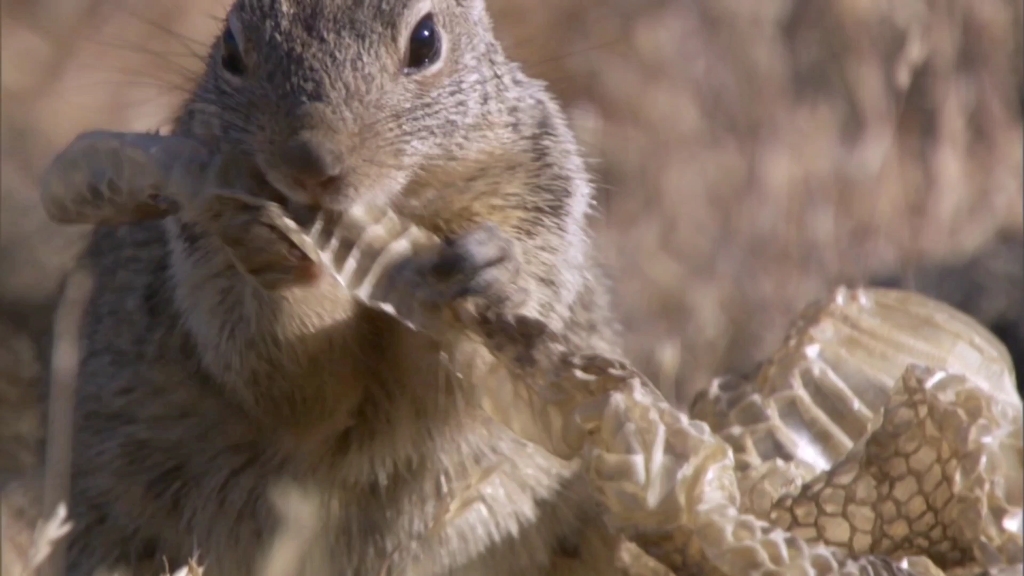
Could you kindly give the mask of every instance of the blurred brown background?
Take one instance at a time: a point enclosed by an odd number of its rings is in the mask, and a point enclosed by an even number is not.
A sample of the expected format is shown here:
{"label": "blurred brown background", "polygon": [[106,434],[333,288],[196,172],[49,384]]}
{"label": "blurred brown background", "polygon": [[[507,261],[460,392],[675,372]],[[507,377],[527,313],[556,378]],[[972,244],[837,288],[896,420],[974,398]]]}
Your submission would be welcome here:
{"label": "blurred brown background", "polygon": [[[877,282],[914,286],[947,299],[983,320],[1020,351],[1024,332],[1024,196],[1022,192],[1022,0],[490,0],[491,10],[505,47],[533,75],[548,80],[567,108],[599,183],[598,242],[612,272],[631,357],[678,402],[685,403],[718,372],[744,369],[776,347],[791,315],[838,282]],[[2,0],[2,203],[0,211],[0,467],[25,465],[40,437],[40,418],[32,410],[40,393],[55,295],[86,230],[49,224],[37,201],[36,179],[49,158],[78,132],[94,128],[148,130],[168,122],[220,25],[226,0]]]}

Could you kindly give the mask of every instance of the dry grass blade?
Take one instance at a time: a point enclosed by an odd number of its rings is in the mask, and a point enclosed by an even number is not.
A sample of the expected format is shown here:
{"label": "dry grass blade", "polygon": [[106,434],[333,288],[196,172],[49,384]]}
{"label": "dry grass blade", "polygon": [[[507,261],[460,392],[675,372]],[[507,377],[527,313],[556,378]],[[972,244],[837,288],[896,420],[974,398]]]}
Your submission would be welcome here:
{"label": "dry grass blade", "polygon": [[315,494],[290,484],[273,487],[270,493],[270,497],[280,520],[278,531],[271,545],[266,551],[257,572],[259,576],[324,576],[328,573],[324,565],[316,561],[311,553],[317,533],[323,526],[322,516],[319,510],[320,498]]}
{"label": "dry grass blade", "polygon": [[[53,349],[51,390],[48,422],[43,495],[43,514],[66,516],[66,504],[70,489],[74,403],[79,357],[79,332],[85,307],[92,294],[93,280],[91,274],[84,270],[76,270],[68,279],[62,301],[55,318],[55,341]],[[62,540],[56,539],[40,573],[44,576],[59,576],[64,574],[65,546]]]}
{"label": "dry grass blade", "polygon": [[169,569],[165,569],[165,573],[160,576],[203,576],[204,569],[196,557],[193,557],[183,566],[171,573]]}
{"label": "dry grass blade", "polygon": [[67,505],[62,502],[57,505],[49,519],[39,522],[34,533],[31,547],[23,569],[22,576],[34,576],[47,560],[51,558],[55,549],[72,528],[72,524],[67,519]]}

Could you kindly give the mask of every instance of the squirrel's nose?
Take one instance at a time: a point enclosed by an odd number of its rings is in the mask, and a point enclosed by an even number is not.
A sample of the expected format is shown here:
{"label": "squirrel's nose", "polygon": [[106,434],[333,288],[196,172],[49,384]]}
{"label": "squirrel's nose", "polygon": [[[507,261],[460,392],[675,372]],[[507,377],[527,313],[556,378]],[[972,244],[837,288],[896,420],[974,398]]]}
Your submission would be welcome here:
{"label": "squirrel's nose", "polygon": [[320,138],[316,138],[309,135],[299,135],[291,140],[282,150],[280,158],[287,170],[297,183],[311,192],[318,193],[328,193],[340,183],[341,165],[340,156],[329,143]]}

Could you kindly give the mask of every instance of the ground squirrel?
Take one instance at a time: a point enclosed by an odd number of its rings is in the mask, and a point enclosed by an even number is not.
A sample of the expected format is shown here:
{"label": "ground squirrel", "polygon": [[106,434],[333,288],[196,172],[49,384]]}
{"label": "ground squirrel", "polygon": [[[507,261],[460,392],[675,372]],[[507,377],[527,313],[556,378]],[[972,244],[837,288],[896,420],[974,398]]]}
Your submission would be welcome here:
{"label": "ground squirrel", "polygon": [[[250,575],[277,522],[266,491],[273,481],[289,478],[328,496],[335,516],[325,532],[332,574],[377,575],[396,551],[395,569],[407,574],[599,574],[614,571],[611,541],[573,463],[563,462],[511,433],[472,406],[473,380],[449,377],[437,343],[382,314],[359,306],[324,277],[295,275],[296,281],[265,289],[243,270],[209,229],[174,218],[96,229],[82,262],[96,273],[95,292],[86,313],[77,408],[71,503],[76,526],[69,548],[70,573],[82,576],[101,566],[121,566],[135,574],[156,573],[167,562],[181,564],[198,548],[210,574]],[[528,78],[502,55],[482,0],[239,0],[232,6],[200,80],[177,120],[173,131],[249,157],[269,184],[288,203],[342,209],[356,199],[378,198],[404,217],[451,240],[438,265],[466,278],[448,298],[482,297],[542,318],[579,348],[614,354],[619,346],[603,278],[594,263],[586,221],[592,200],[591,184],[564,117],[542,83]],[[447,496],[457,495],[481,469],[494,472],[480,502],[432,534],[433,521]],[[487,362],[486,351],[467,341],[447,360],[468,375],[471,365]]]}

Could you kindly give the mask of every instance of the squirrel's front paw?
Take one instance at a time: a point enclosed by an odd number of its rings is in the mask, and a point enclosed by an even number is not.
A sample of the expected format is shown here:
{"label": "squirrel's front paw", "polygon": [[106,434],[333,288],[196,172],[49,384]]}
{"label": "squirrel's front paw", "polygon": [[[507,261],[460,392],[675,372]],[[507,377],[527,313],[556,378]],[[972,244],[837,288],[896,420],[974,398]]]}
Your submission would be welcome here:
{"label": "squirrel's front paw", "polygon": [[426,267],[423,298],[441,304],[450,303],[458,299],[468,297],[478,297],[492,303],[506,299],[514,293],[519,267],[519,259],[512,240],[493,224],[485,224],[455,238],[446,239],[438,251],[434,260]]}
{"label": "squirrel's front paw", "polygon": [[398,316],[416,325],[426,322],[440,309],[468,297],[491,308],[508,306],[518,293],[517,280],[519,262],[514,242],[493,224],[485,224],[457,237],[446,239],[437,247],[425,253],[416,254],[395,265],[373,291],[373,298],[388,303]]}

